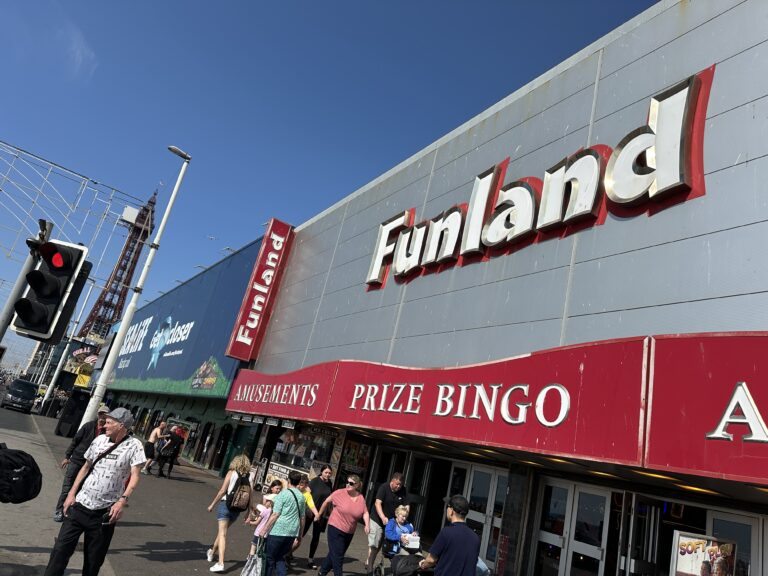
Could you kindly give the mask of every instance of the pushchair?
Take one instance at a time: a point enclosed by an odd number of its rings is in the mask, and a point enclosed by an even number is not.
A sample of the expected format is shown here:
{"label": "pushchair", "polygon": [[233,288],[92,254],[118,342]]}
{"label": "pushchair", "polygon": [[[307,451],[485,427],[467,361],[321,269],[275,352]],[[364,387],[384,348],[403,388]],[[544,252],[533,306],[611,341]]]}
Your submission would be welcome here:
{"label": "pushchair", "polygon": [[392,576],[415,576],[424,575],[424,576],[433,574],[433,570],[429,569],[423,570],[419,569],[419,562],[425,557],[419,552],[415,552],[408,555],[395,555],[391,560],[391,566]]}
{"label": "pushchair", "polygon": [[[390,561],[390,572],[391,576],[412,576],[418,574],[431,574],[433,570],[422,571],[418,569],[418,564],[424,557],[421,553],[421,547],[411,548],[403,547],[398,541],[390,540],[385,538],[382,548],[382,556]],[[374,576],[385,576],[384,564],[383,559],[374,570]],[[400,554],[400,550],[406,551],[408,555]]]}

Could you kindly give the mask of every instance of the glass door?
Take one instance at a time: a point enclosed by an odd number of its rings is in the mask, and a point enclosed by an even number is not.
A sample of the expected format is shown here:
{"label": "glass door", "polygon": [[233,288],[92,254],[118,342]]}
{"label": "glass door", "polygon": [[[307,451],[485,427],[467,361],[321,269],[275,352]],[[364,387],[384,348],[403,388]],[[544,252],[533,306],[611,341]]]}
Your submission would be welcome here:
{"label": "glass door", "polygon": [[469,502],[469,512],[466,518],[467,525],[471,527],[481,538],[481,549],[480,556],[491,569],[495,565],[504,504],[506,499],[507,485],[508,479],[506,470],[473,465],[470,468],[469,484],[467,498]]}
{"label": "glass door", "polygon": [[507,491],[508,473],[506,469],[481,466],[464,463],[453,463],[448,495],[460,494],[465,496],[469,503],[469,512],[466,518],[466,524],[477,533],[481,540],[481,548],[480,557],[492,570],[495,565],[498,549],[498,543]]}
{"label": "glass door", "polygon": [[605,551],[607,543],[611,493],[606,491],[590,488],[576,487],[571,522],[566,571],[569,576],[603,576]]}
{"label": "glass door", "polygon": [[[375,456],[373,469],[368,486],[366,497],[367,505],[372,506],[377,491],[380,485],[384,483],[388,483],[395,472],[404,473],[408,455],[406,451],[379,445]],[[343,479],[337,478],[337,487],[342,487]]]}
{"label": "glass door", "polygon": [[545,480],[542,492],[539,523],[539,528],[533,565],[533,576],[603,576],[605,564],[605,553],[607,542],[611,492],[597,488],[578,485],[563,481]]}
{"label": "glass door", "polygon": [[566,557],[564,551],[569,528],[571,523],[571,511],[574,489],[573,484],[551,480],[547,480],[543,486],[540,513],[538,539],[534,556],[534,576],[563,576],[565,569],[565,563],[560,561]]}
{"label": "glass door", "polygon": [[630,502],[628,517],[626,544],[622,550],[621,565],[626,568],[620,573],[630,576],[656,576],[659,562],[659,542],[661,527],[661,520],[665,506],[665,502],[636,494],[625,493],[624,498],[625,506]]}
{"label": "glass door", "polygon": [[760,517],[754,516],[748,516],[716,511],[707,511],[707,533],[724,540],[728,540],[736,543],[736,556],[734,576],[754,576],[763,574],[759,556],[760,528]]}
{"label": "glass door", "polygon": [[429,458],[412,453],[406,474],[405,484],[407,488],[410,507],[410,512],[409,521],[416,526],[422,526],[424,517],[426,503],[432,472],[431,462]]}

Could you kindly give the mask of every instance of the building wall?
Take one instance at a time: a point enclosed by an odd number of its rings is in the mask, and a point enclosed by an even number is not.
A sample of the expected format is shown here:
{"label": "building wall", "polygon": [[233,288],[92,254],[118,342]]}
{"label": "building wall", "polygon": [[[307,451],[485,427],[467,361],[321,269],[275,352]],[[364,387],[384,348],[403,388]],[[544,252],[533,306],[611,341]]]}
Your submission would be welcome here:
{"label": "building wall", "polygon": [[[567,344],[644,334],[765,329],[768,312],[768,268],[763,265],[762,240],[768,232],[768,195],[765,191],[768,117],[768,2],[711,0],[693,2],[664,0],[297,229],[297,237],[257,369],[275,374],[333,359],[360,359],[412,366],[451,366],[496,359]],[[367,291],[365,281],[380,222],[415,206],[416,222],[433,217],[456,204],[469,201],[475,176],[510,156],[505,184],[528,175],[542,178],[545,170],[581,148],[603,143],[614,148],[626,134],[645,123],[651,96],[715,64],[716,68],[706,117],[704,160],[706,195],[654,213],[623,219],[609,213],[607,223],[558,239],[551,239],[486,262],[452,268],[399,285],[390,276],[384,289]]]}

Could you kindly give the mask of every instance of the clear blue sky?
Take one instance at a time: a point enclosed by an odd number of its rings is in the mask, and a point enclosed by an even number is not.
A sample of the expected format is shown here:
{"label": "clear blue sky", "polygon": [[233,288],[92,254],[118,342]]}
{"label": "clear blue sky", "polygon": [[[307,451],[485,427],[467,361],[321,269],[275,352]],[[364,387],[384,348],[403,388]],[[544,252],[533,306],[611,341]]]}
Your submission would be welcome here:
{"label": "clear blue sky", "polygon": [[[144,293],[150,298],[199,272],[194,266],[211,264],[224,256],[223,247],[240,247],[261,235],[263,223],[273,216],[299,225],[655,3],[649,0],[628,1],[374,0],[301,1],[275,0],[85,2],[80,0],[5,3],[0,47],[4,70],[0,104],[0,139],[137,197],[148,198],[162,179],[160,206],[165,206],[180,164],[165,148],[174,143],[191,154],[193,158]],[[0,226],[7,220],[0,208]]]}

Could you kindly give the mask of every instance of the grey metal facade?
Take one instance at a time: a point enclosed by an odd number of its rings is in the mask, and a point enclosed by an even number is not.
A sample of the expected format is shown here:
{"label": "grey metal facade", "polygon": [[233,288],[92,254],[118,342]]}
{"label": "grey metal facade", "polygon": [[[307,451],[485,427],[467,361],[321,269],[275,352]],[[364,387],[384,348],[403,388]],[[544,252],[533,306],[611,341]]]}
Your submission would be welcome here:
{"label": "grey metal facade", "polygon": [[[278,374],[329,360],[356,359],[410,366],[453,366],[499,359],[557,346],[636,335],[767,329],[768,323],[768,272],[764,247],[768,229],[768,4],[763,0],[662,1],[300,227],[256,370]],[[545,170],[581,148],[601,143],[613,147],[628,133],[646,122],[650,97],[714,64],[716,68],[707,113],[704,141],[705,195],[654,214],[622,219],[609,214],[606,223],[560,239],[547,240],[508,255],[397,284],[390,276],[384,289],[367,291],[365,281],[380,224],[397,213],[415,206],[417,223],[469,199],[475,176],[510,156],[506,182],[526,176],[542,177]]]}

